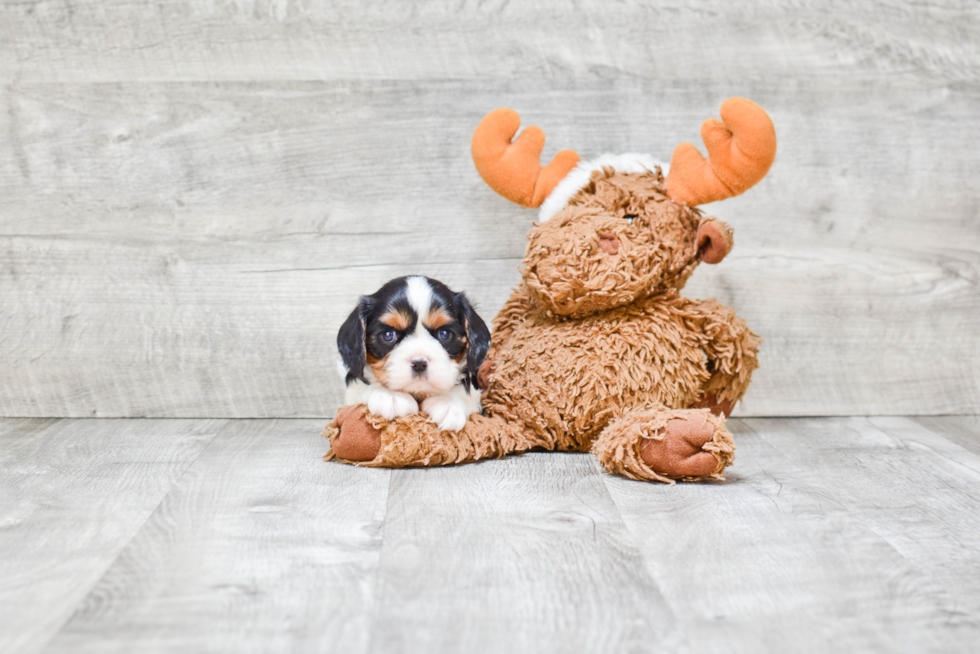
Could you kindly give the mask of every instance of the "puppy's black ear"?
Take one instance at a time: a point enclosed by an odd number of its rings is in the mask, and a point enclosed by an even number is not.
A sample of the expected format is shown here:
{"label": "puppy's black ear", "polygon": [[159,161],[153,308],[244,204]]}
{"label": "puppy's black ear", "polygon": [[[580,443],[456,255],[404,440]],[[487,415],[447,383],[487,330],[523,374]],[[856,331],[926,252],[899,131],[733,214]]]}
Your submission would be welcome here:
{"label": "puppy's black ear", "polygon": [[488,327],[473,308],[463,292],[455,295],[455,302],[460,311],[463,323],[465,327],[468,344],[467,351],[467,370],[466,381],[469,386],[479,388],[477,381],[479,369],[486,357],[489,348],[491,337]]}
{"label": "puppy's black ear", "polygon": [[362,297],[357,306],[343,324],[338,332],[337,343],[342,360],[348,370],[345,381],[348,386],[355,380],[359,380],[365,383],[369,383],[363,374],[366,361],[365,326],[367,317],[372,307],[372,299],[368,297]]}

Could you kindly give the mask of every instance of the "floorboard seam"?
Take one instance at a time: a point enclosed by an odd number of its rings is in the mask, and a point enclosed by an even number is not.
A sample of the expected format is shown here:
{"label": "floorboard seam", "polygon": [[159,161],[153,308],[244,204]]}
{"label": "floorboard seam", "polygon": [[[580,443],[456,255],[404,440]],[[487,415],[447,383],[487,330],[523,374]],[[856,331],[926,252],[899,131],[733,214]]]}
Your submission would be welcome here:
{"label": "floorboard seam", "polygon": [[[894,552],[896,556],[909,563],[910,566],[914,566],[914,562],[909,559],[889,535],[876,528],[864,509],[850,506],[834,493],[833,500],[837,507],[844,512],[856,524],[874,534]],[[799,469],[799,467],[781,453],[779,449],[760,432],[748,424],[743,422],[746,429],[762,440],[790,464]],[[775,479],[772,475],[759,466],[759,469],[782,488],[782,484]],[[812,474],[810,470],[800,470],[806,474],[801,479],[810,483],[806,475]],[[877,426],[870,423],[869,416],[858,416],[855,418],[862,418],[868,421],[868,424],[880,430]],[[776,502],[770,497],[771,501]]]}
{"label": "floorboard seam", "polygon": [[375,640],[375,635],[378,631],[374,626],[378,622],[381,608],[382,574],[382,560],[384,553],[385,537],[387,529],[387,519],[389,514],[392,495],[392,487],[397,469],[388,469],[388,482],[386,492],[384,514],[382,518],[378,547],[377,565],[375,569],[375,578],[372,584],[371,610],[370,608],[371,617],[368,623],[368,637],[365,652],[373,652],[372,645]]}
{"label": "floorboard seam", "polygon": [[187,465],[160,500],[147,514],[143,522],[138,525],[131,535],[118,550],[116,554],[104,567],[101,573],[86,590],[79,603],[72,612],[57,628],[52,630],[51,635],[37,651],[44,652],[61,633],[87,599],[91,593],[102,581],[107,573],[115,564],[121,555],[139,534],[147,523],[160,508],[186,474],[196,463],[201,456],[212,446],[213,442],[226,426],[228,422],[227,418],[218,429],[214,430],[214,434],[205,446]]}

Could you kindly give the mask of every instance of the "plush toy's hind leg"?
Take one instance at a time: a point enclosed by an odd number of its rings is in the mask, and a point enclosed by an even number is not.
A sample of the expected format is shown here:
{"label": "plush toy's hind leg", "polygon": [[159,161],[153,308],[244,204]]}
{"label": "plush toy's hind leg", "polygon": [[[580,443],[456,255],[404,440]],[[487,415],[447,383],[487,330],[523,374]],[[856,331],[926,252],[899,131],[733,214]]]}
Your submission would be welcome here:
{"label": "plush toy's hind leg", "polygon": [[734,461],[734,444],[731,434],[724,425],[724,418],[703,409],[671,409],[660,406],[631,410],[609,424],[600,434],[591,450],[607,471],[634,479],[672,483],[674,479],[694,481],[706,478],[723,479],[721,472]]}
{"label": "plush toy's hind leg", "polygon": [[324,458],[328,460],[337,459],[345,462],[377,467],[435,466],[469,462],[487,458],[499,458],[508,454],[523,452],[539,444],[520,427],[497,418],[474,415],[470,416],[462,430],[455,432],[440,430],[425,414],[416,414],[389,421],[368,412],[363,405],[341,408],[322,434],[331,440],[331,449]]}

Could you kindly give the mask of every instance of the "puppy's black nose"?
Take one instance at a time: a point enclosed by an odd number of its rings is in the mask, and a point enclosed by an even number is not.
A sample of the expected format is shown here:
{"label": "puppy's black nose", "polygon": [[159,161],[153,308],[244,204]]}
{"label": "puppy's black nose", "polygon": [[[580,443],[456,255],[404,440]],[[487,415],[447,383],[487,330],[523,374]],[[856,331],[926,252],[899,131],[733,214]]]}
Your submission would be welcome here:
{"label": "puppy's black nose", "polygon": [[419,358],[411,360],[411,366],[414,373],[420,374],[426,371],[427,367],[427,360],[423,358]]}

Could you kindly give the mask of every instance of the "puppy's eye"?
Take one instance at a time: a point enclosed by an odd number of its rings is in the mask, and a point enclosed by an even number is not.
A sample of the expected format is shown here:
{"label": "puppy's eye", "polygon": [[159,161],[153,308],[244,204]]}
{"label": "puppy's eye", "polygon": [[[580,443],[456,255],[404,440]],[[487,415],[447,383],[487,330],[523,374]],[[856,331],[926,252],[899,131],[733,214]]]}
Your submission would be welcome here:
{"label": "puppy's eye", "polygon": [[625,216],[624,214],[624,219],[630,224],[632,224],[637,217],[637,215],[631,214],[626,214]]}
{"label": "puppy's eye", "polygon": [[382,340],[389,343],[395,341],[396,334],[394,330],[389,329],[384,331],[381,336],[382,336]]}
{"label": "puppy's eye", "polygon": [[445,328],[440,328],[437,332],[437,337],[440,341],[445,342],[449,341],[452,337],[452,333],[449,329]]}

